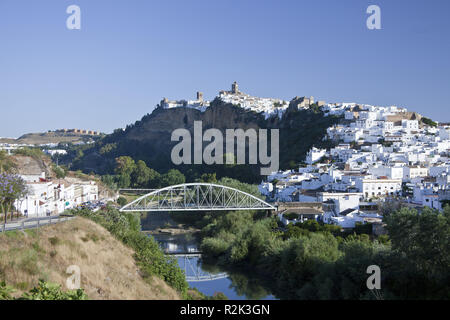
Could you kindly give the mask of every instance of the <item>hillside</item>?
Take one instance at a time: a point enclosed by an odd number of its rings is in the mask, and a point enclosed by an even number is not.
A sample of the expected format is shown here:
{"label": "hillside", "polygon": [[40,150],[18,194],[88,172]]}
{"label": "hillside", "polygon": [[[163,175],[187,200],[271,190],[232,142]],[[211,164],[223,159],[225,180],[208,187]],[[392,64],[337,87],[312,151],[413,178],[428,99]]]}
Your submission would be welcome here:
{"label": "hillside", "polygon": [[43,155],[39,157],[35,157],[24,155],[12,155],[11,158],[15,165],[16,165],[16,169],[17,173],[25,175],[39,175],[44,171],[47,178],[55,177],[55,173],[53,172],[51,159],[47,156]]}
{"label": "hillside", "polygon": [[6,138],[0,138],[0,143],[17,144],[26,144],[35,145],[59,143],[76,143],[93,141],[97,140],[100,136],[94,136],[85,134],[71,133],[48,131],[50,132],[38,133],[31,133],[25,134],[20,137],[16,139]]}
{"label": "hillside", "polygon": [[[326,133],[326,129],[341,120],[331,116],[327,117],[317,108],[311,108],[307,110],[300,110],[293,106],[289,107],[281,119],[276,116],[265,119],[264,115],[230,104],[225,103],[216,98],[204,112],[190,108],[178,108],[166,109],[159,107],[136,123],[128,126],[125,130],[118,129],[112,134],[106,136],[94,144],[78,148],[71,151],[66,161],[72,164],[72,170],[80,169],[86,172],[93,172],[104,174],[113,172],[116,157],[125,155],[130,156],[136,160],[144,160],[148,166],[160,172],[164,172],[174,167],[187,174],[193,166],[176,166],[172,164],[170,156],[171,151],[176,142],[171,142],[171,134],[175,129],[184,128],[190,131],[193,137],[194,121],[203,121],[203,131],[212,128],[218,128],[224,135],[226,129],[280,129],[280,168],[296,168],[300,160],[304,159],[307,152],[313,145],[322,145],[321,139]],[[239,177],[242,181],[251,182],[259,182],[261,178],[259,174],[259,166],[212,166],[202,166],[202,172],[215,172],[220,176]]]}
{"label": "hillside", "polygon": [[115,238],[105,229],[99,225],[85,218],[78,217],[71,221],[51,226],[42,227],[39,231],[35,230],[23,232],[10,232],[0,235],[0,282],[4,281],[16,288],[16,296],[38,284],[38,279],[60,284],[64,290],[67,277],[66,268],[72,265],[78,265],[81,270],[81,286],[91,300],[131,299],[154,299],[165,300],[180,299],[178,293],[159,278],[153,277],[150,284],[143,280],[133,257],[134,252]]}

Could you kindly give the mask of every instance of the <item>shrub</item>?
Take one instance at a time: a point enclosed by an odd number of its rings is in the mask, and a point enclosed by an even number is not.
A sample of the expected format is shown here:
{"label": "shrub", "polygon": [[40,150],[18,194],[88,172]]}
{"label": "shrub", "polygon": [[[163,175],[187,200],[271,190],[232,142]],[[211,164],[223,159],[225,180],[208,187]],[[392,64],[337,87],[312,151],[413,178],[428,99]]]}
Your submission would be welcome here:
{"label": "shrub", "polygon": [[223,254],[229,249],[230,245],[230,244],[225,241],[226,240],[215,238],[207,238],[202,241],[201,248],[200,246],[201,250],[209,255],[214,256],[218,256]]}
{"label": "shrub", "polygon": [[14,292],[14,290],[11,286],[7,286],[5,282],[0,282],[0,300],[12,300],[13,298],[10,294]]}
{"label": "shrub", "polygon": [[38,285],[32,289],[28,293],[24,293],[20,300],[87,300],[87,295],[85,294],[83,289],[73,290],[65,291],[67,292],[62,291],[61,286],[56,284],[46,282],[40,279]]}
{"label": "shrub", "polygon": [[127,200],[125,197],[120,197],[117,199],[117,203],[122,207],[126,205],[128,201]]}

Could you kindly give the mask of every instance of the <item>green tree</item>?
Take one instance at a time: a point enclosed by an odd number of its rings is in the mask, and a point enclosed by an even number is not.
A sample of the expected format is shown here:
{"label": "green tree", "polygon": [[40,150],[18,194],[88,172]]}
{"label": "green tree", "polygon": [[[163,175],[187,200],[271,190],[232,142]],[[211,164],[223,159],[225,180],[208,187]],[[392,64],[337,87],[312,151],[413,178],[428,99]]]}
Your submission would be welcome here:
{"label": "green tree", "polygon": [[202,174],[199,180],[199,182],[210,183],[217,183],[216,173],[205,173],[203,174]]}
{"label": "green tree", "polygon": [[133,171],[131,175],[131,179],[132,183],[135,187],[144,187],[148,184],[150,177],[150,170],[147,166],[145,162],[141,160],[139,160],[136,164]]}
{"label": "green tree", "polygon": [[58,179],[62,179],[66,177],[68,170],[67,168],[63,166],[59,166],[53,165],[53,171]]}
{"label": "green tree", "polygon": [[127,199],[124,197],[120,197],[117,199],[117,203],[122,207],[126,205],[127,203]]}
{"label": "green tree", "polygon": [[100,148],[99,152],[102,156],[103,155],[113,152],[116,148],[117,150],[117,144],[113,143],[111,144],[107,144]]}
{"label": "green tree", "polygon": [[116,161],[115,172],[117,176],[117,183],[120,188],[130,188],[132,182],[131,178],[131,174],[135,171],[136,165],[134,161],[131,157],[126,156],[123,156],[116,158]]}
{"label": "green tree", "polygon": [[20,300],[87,300],[87,295],[85,294],[83,289],[74,290],[70,290],[65,292],[62,290],[60,285],[55,284],[46,282],[40,279],[38,285],[27,293],[24,293]]}
{"label": "green tree", "polygon": [[434,277],[439,277],[442,275],[448,274],[450,263],[450,207],[446,207],[442,213],[427,207],[419,214],[416,210],[405,208],[395,212],[386,218],[386,227],[389,233],[393,249],[405,255],[409,261],[415,265],[418,270]]}
{"label": "green tree", "polygon": [[123,156],[116,158],[115,174],[119,175],[126,175],[130,176],[133,172],[134,171],[136,166],[135,162],[131,157],[127,156]]}
{"label": "green tree", "polygon": [[131,184],[131,179],[130,175],[124,174],[122,174],[117,176],[117,183],[119,188],[129,188]]}
{"label": "green tree", "polygon": [[424,116],[421,120],[424,124],[434,127],[438,126],[437,125],[437,123],[430,119],[425,117]]}
{"label": "green tree", "polygon": [[[7,218],[7,213],[11,210],[13,206],[15,201],[24,197],[27,195],[28,191],[27,187],[23,179],[16,175],[8,174],[4,173],[0,173],[0,208],[4,215],[4,220],[6,224]],[[11,216],[12,219],[12,213]]]}
{"label": "green tree", "polygon": [[165,174],[161,176],[161,182],[163,187],[172,185],[176,185],[185,183],[185,177],[179,170],[175,169],[171,169]]}
{"label": "green tree", "polygon": [[117,189],[117,184],[113,175],[104,175],[101,177],[101,181],[107,186],[112,189]]}

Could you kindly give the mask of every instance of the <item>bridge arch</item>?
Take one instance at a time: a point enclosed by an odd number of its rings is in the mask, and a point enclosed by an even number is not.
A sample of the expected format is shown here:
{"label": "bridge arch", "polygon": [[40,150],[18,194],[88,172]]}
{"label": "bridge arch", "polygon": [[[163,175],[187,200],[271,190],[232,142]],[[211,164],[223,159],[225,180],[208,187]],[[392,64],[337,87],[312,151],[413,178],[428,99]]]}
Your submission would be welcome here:
{"label": "bridge arch", "polygon": [[150,212],[173,211],[227,211],[250,210],[276,210],[276,208],[268,203],[250,194],[237,189],[221,185],[206,183],[189,183],[166,187],[149,193],[137,199],[120,209],[121,212]]}

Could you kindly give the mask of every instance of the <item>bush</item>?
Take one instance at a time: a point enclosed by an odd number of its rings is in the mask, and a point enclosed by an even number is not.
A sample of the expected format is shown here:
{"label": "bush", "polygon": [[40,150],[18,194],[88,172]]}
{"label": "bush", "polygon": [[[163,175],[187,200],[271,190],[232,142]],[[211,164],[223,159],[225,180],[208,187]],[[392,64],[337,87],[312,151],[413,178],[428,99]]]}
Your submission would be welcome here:
{"label": "bush", "polygon": [[216,216],[208,216],[209,222],[201,232],[207,236],[202,243],[202,249],[206,255],[210,255],[224,267],[233,266],[252,273],[267,282],[276,296],[282,299],[375,299],[366,286],[367,275],[366,270],[369,265],[379,265],[382,269],[382,296],[386,299],[450,299],[449,278],[449,261],[450,207],[446,207],[442,213],[425,208],[420,215],[414,210],[404,208],[390,213],[385,218],[389,234],[377,237],[369,236],[371,224],[359,225],[355,233],[342,233],[339,226],[323,225],[313,220],[287,226],[286,231],[280,234],[277,229],[275,220],[268,218],[258,219],[256,214],[232,212]]}
{"label": "bush", "polygon": [[121,196],[121,197],[118,198],[117,201],[118,204],[123,207],[124,206],[128,203],[127,199],[126,198]]}
{"label": "bush", "polygon": [[13,151],[14,154],[19,155],[27,156],[32,157],[36,159],[41,159],[41,158],[46,155],[42,152],[42,150],[38,148],[34,148],[24,147],[25,148],[20,148]]}
{"label": "bush", "polygon": [[422,117],[421,121],[425,124],[429,126],[436,127],[437,125],[437,123],[430,119],[425,117]]}
{"label": "bush", "polygon": [[7,286],[5,282],[0,282],[0,300],[12,300],[13,298],[11,295],[14,291],[12,287],[8,286]]}
{"label": "bush", "polygon": [[205,252],[212,256],[216,257],[221,255],[225,253],[229,248],[230,247],[230,243],[228,243],[224,240],[219,238],[207,238],[202,241],[201,247],[201,251]]}
{"label": "bush", "polygon": [[39,280],[39,285],[32,289],[28,293],[24,293],[20,300],[87,300],[87,295],[85,294],[83,289],[73,290],[65,291],[67,292],[62,291],[61,286],[56,284],[46,282],[42,280]]}

